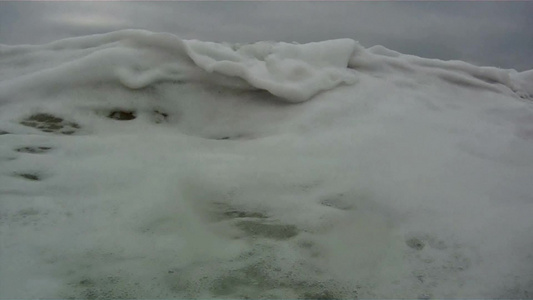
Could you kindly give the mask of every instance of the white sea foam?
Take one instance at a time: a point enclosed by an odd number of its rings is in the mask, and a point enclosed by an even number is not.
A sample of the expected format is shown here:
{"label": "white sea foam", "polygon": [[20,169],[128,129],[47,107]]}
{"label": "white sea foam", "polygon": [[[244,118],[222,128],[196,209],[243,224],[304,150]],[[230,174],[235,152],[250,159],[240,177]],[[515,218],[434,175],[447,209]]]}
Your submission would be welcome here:
{"label": "white sea foam", "polygon": [[446,62],[406,55],[378,46],[366,49],[353,40],[343,39],[302,45],[270,42],[237,45],[181,40],[174,35],[131,30],[63,40],[40,46],[0,46],[0,298],[211,298],[298,298],[531,297],[533,290],[531,240],[533,199],[533,138],[532,73],[475,66],[459,61]]}

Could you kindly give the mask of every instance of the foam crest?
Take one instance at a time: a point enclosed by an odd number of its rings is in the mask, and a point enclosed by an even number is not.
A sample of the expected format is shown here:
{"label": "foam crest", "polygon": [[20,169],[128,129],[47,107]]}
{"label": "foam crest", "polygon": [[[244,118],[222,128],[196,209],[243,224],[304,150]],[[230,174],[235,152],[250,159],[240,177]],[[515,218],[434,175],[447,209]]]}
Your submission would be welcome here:
{"label": "foam crest", "polygon": [[241,46],[237,46],[192,40],[184,41],[170,34],[158,34],[142,31],[126,30],[107,34],[68,39],[41,46],[20,46],[16,48],[4,50],[12,55],[21,55],[41,49],[57,53],[61,51],[76,52],[74,59],[25,75],[0,83],[0,97],[9,98],[12,94],[2,93],[2,86],[9,85],[12,91],[41,86],[62,85],[74,85],[83,82],[118,82],[132,89],[144,88],[152,84],[165,81],[197,81],[208,82],[224,86],[262,89],[290,102],[302,102],[308,100],[319,92],[332,89],[342,83],[353,84],[356,80],[355,72],[346,68],[355,46],[355,41],[347,39],[335,40],[302,45],[263,42]]}
{"label": "foam crest", "polygon": [[328,41],[300,45],[284,43],[271,43],[263,42],[237,47],[206,42],[194,41],[186,41],[189,48],[189,54],[198,65],[209,72],[216,72],[230,76],[234,76],[242,78],[255,87],[267,90],[271,93],[292,102],[304,102],[319,92],[331,89],[342,83],[353,84],[356,80],[355,74],[346,69],[349,60],[354,50],[355,41],[347,39]]}

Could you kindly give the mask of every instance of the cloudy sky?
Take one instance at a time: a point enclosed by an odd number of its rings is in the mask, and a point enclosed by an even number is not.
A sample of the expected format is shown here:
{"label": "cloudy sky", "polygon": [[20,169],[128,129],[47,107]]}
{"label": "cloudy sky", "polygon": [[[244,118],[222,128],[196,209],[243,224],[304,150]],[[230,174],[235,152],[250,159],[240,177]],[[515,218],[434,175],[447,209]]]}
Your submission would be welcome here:
{"label": "cloudy sky", "polygon": [[403,2],[274,2],[270,1],[260,2],[149,2],[0,2],[0,44],[40,44],[63,38],[111,31],[128,28],[144,29],[159,32],[169,32],[186,39],[235,42],[251,42],[265,40],[307,42],[339,38],[350,38],[360,41],[363,46],[368,47],[379,44],[399,52],[432,58],[464,60],[476,64],[523,70],[533,69],[533,2],[449,2],[423,2],[419,1]]}

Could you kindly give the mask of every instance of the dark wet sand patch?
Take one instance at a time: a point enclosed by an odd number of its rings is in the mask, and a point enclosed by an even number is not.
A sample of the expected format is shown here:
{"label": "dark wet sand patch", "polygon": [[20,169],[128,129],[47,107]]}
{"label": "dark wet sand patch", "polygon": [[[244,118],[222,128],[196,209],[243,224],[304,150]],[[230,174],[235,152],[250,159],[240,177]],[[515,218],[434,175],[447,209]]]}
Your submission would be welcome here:
{"label": "dark wet sand patch", "polygon": [[235,219],[249,218],[260,219],[265,219],[269,217],[265,214],[257,211],[251,211],[241,207],[237,207],[223,203],[214,203],[214,210],[210,212],[213,219],[217,221],[221,221]]}
{"label": "dark wet sand patch", "polygon": [[276,224],[259,222],[254,220],[242,220],[235,225],[249,236],[254,237],[259,237],[272,239],[279,240],[286,240],[298,235],[299,231],[296,226],[287,224]]}
{"label": "dark wet sand patch", "polygon": [[55,133],[69,135],[75,133],[80,127],[77,123],[65,120],[59,117],[50,114],[44,113],[39,113],[30,116],[24,119],[20,123],[22,125],[38,129],[44,132]]}
{"label": "dark wet sand patch", "polygon": [[69,284],[73,293],[74,291],[82,297],[69,297],[72,299],[80,299],[78,298],[87,299],[133,299],[135,292],[131,292],[140,284],[136,283],[132,283],[124,282],[119,276],[104,276],[104,277],[95,279],[91,278],[84,278],[78,281]]}
{"label": "dark wet sand patch", "polygon": [[[308,278],[294,278],[280,269],[271,267],[265,260],[238,269],[230,270],[220,277],[213,281],[209,289],[216,298],[236,298],[240,299],[255,298],[259,295],[268,295],[269,291],[281,288],[291,290],[297,295],[297,299],[357,299],[357,289],[348,290],[340,285],[328,280],[315,280]],[[269,297],[279,298],[273,295]]]}
{"label": "dark wet sand patch", "polygon": [[421,250],[425,247],[425,243],[421,239],[414,237],[407,240],[406,241],[407,246],[408,246],[413,249],[417,250]]}
{"label": "dark wet sand patch", "polygon": [[222,203],[216,203],[216,210],[210,213],[215,221],[230,221],[246,235],[246,237],[259,238],[263,238],[279,240],[285,240],[298,235],[299,231],[296,226],[288,224],[279,224],[272,220],[269,220],[269,216],[261,212],[248,210],[243,208],[236,207]]}
{"label": "dark wet sand patch", "polygon": [[355,208],[353,204],[348,201],[344,195],[345,194],[338,194],[330,197],[325,198],[320,201],[320,204],[329,207],[335,208],[341,210],[351,210]]}
{"label": "dark wet sand patch", "polygon": [[28,180],[35,181],[39,181],[43,178],[38,174],[34,173],[15,173],[14,176],[20,177]]}
{"label": "dark wet sand patch", "polygon": [[261,213],[257,212],[244,211],[234,210],[229,210],[222,213],[225,217],[232,218],[267,218],[267,216]]}
{"label": "dark wet sand patch", "polygon": [[23,153],[39,154],[48,152],[49,151],[52,149],[51,147],[39,146],[34,147],[30,146],[26,146],[28,147],[22,147],[15,149],[15,151]]}
{"label": "dark wet sand patch", "polygon": [[136,119],[136,113],[135,111],[119,110],[113,110],[115,111],[111,111],[107,116],[108,118],[121,121],[127,121],[131,120]]}
{"label": "dark wet sand patch", "polygon": [[208,139],[221,140],[246,140],[255,138],[251,136],[246,134],[237,134],[235,135],[227,135],[215,137],[211,137]]}
{"label": "dark wet sand patch", "polygon": [[169,115],[169,114],[157,109],[153,111],[154,122],[157,124],[168,121]]}

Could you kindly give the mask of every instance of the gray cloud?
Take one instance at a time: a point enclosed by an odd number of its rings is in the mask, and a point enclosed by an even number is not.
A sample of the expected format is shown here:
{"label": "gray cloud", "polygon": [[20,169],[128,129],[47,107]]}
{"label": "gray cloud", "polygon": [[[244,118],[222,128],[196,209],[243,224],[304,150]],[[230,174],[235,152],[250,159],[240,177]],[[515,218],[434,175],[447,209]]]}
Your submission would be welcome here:
{"label": "gray cloud", "polygon": [[270,2],[10,2],[0,2],[0,44],[45,43],[61,38],[105,32],[128,28],[137,28],[160,32],[170,32],[186,39],[237,42],[250,42],[265,40],[308,42],[347,37],[357,40],[367,47],[379,44],[404,53],[433,58],[463,60],[482,65],[489,65],[520,70],[532,69],[533,41],[533,2],[322,2]]}

